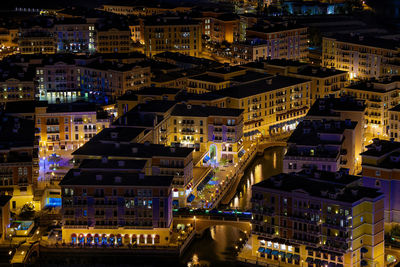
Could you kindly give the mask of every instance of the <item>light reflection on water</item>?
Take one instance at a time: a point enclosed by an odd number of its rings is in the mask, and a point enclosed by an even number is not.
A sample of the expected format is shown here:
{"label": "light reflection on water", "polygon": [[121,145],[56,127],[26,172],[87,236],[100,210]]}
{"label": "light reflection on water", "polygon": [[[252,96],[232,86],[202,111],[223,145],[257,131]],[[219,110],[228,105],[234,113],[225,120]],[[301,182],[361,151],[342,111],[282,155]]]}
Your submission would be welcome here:
{"label": "light reflection on water", "polygon": [[[194,254],[198,255],[199,260],[204,260],[210,262],[212,266],[226,266],[233,267],[234,263],[233,251],[235,244],[243,234],[236,228],[229,226],[215,226],[206,231],[202,237],[195,240],[193,244],[189,247],[182,260],[182,261],[186,263],[192,258]],[[264,156],[256,158],[244,175],[238,186],[238,190],[231,202],[229,206],[231,208],[237,208],[243,210],[250,209],[251,187],[252,185],[270,177],[270,176],[278,174],[282,171],[282,160],[284,152],[284,148],[273,148],[266,150]]]}

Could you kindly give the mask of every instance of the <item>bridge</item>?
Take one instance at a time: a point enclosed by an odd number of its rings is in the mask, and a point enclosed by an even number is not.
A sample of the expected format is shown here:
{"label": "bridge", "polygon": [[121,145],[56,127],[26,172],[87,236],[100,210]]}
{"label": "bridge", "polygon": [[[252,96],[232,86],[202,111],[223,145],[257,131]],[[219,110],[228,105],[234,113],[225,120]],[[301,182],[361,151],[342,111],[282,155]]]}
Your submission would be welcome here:
{"label": "bridge", "polygon": [[180,224],[184,225],[191,224],[194,228],[196,233],[201,234],[207,229],[211,227],[219,225],[223,225],[232,226],[239,229],[246,234],[249,234],[251,231],[251,224],[252,214],[249,212],[234,211],[202,210],[196,210],[180,209],[178,210],[174,210],[174,226],[176,227]]}

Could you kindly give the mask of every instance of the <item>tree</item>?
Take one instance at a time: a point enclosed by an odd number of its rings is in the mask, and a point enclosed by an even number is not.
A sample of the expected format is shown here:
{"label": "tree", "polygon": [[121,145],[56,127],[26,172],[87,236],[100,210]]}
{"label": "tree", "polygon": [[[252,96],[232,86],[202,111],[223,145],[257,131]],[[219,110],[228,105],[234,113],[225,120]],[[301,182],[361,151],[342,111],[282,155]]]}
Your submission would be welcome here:
{"label": "tree", "polygon": [[25,204],[24,204],[19,215],[20,218],[25,220],[28,219],[32,219],[34,216],[35,215],[34,206],[32,203],[27,203]]}

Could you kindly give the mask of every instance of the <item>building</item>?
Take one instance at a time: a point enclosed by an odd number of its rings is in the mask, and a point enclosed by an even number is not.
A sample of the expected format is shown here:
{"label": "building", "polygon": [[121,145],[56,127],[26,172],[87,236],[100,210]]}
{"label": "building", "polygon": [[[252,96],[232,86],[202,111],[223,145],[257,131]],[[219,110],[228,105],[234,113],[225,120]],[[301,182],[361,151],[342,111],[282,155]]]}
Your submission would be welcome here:
{"label": "building", "polygon": [[44,28],[37,26],[33,26],[32,28],[26,29],[21,30],[20,36],[18,38],[18,49],[21,54],[52,54],[56,53],[56,39],[51,30],[51,29]]}
{"label": "building", "polygon": [[355,154],[356,130],[357,122],[347,120],[343,121],[337,120],[312,120],[312,121],[305,119],[296,128],[288,140],[288,148],[284,158],[284,173],[295,172],[307,168],[314,168],[318,170],[329,171],[335,172],[342,168],[348,168],[352,175],[355,170],[355,160],[357,155]]}
{"label": "building", "polygon": [[9,102],[18,101],[34,100],[36,95],[36,87],[34,68],[24,68],[16,65],[12,66],[6,63],[0,66],[2,73],[0,77],[0,103],[5,103]]}
{"label": "building", "polygon": [[63,155],[66,154],[70,156],[72,152],[80,147],[88,141],[104,128],[108,128],[111,121],[107,114],[94,104],[85,102],[76,102],[72,103],[55,104],[37,103],[35,110],[35,127],[37,130],[36,136],[41,150],[40,157],[45,158],[54,153]]}
{"label": "building", "polygon": [[136,104],[149,102],[155,100],[160,100],[158,101],[166,100],[171,101],[175,100],[175,96],[180,92],[180,89],[171,88],[153,87],[149,87],[136,91],[128,91],[122,96],[118,98],[116,103],[118,116],[118,118],[136,106]]}
{"label": "building", "polygon": [[235,14],[229,13],[224,13],[222,14],[214,12],[202,12],[202,21],[203,33],[208,37],[208,41],[216,43],[221,43],[225,41],[230,43],[237,42],[240,40],[241,21],[239,16]]}
{"label": "building", "polygon": [[389,112],[388,117],[389,115],[389,137],[394,139],[396,141],[400,141],[400,104],[390,109]]}
{"label": "building", "polygon": [[303,62],[283,59],[276,59],[274,60],[270,59],[244,65],[244,67],[250,70],[268,73],[274,75],[282,75],[295,77],[310,80],[312,83],[310,97],[312,103],[319,98],[324,98],[332,94],[337,95],[344,86],[348,85],[347,72],[334,69],[329,69],[324,67],[312,66]]}
{"label": "building", "polygon": [[54,21],[53,32],[56,39],[56,45],[57,53],[79,53],[83,54],[90,53],[94,53],[96,50],[96,32],[94,23],[88,23],[86,19],[80,18],[64,18]]}
{"label": "building", "polygon": [[38,150],[35,143],[34,134],[35,129],[33,120],[26,119],[5,115],[1,116],[0,143],[1,148],[0,173],[0,195],[7,195],[12,196],[10,210],[15,213],[19,213],[22,207],[26,204],[33,204],[36,210],[41,210],[40,206],[34,199],[36,185],[37,183],[39,167],[38,162]]}
{"label": "building", "polygon": [[247,40],[256,39],[261,39],[267,41],[268,46],[265,50],[265,58],[278,59],[306,60],[307,56],[307,50],[308,46],[307,39],[307,27],[305,27],[294,25],[282,25],[278,24],[273,26],[270,25],[264,26],[257,25],[246,30],[246,36]]}
{"label": "building", "polygon": [[400,214],[399,210],[400,203],[400,199],[398,195],[400,184],[399,180],[400,172],[398,168],[400,160],[400,142],[374,139],[372,144],[367,146],[367,150],[361,154],[362,160],[362,167],[363,185],[374,188],[381,191],[385,197],[385,229],[390,231],[391,227],[399,223],[400,223]]}
{"label": "building", "polygon": [[222,162],[233,164],[238,162],[240,157],[240,152],[243,147],[242,141],[243,133],[243,109],[224,108],[202,105],[180,104],[176,104],[171,112],[167,126],[167,138],[166,143],[171,146],[186,147],[193,148],[205,156],[204,163],[210,161],[214,163]]}
{"label": "building", "polygon": [[79,169],[71,169],[60,183],[62,191],[62,232],[63,242],[83,245],[87,244],[103,246],[126,245],[131,244],[141,246],[163,246],[168,245],[170,239],[172,223],[172,189],[171,185],[173,176],[164,175],[150,176],[138,171],[145,167],[146,161],[134,160],[110,160],[106,156],[101,159],[83,160]]}
{"label": "building", "polygon": [[358,122],[355,128],[355,139],[353,144],[354,148],[354,154],[355,158],[350,158],[348,159],[354,161],[355,173],[361,172],[361,159],[359,155],[364,151],[365,147],[365,112],[366,108],[365,101],[356,99],[349,97],[345,97],[335,98],[331,96],[321,99],[317,99],[311,107],[306,116],[306,119],[312,121],[316,120],[321,121],[321,120],[348,121]]}
{"label": "building", "polygon": [[0,237],[3,242],[6,238],[8,234],[8,227],[10,223],[11,219],[10,212],[10,201],[12,197],[13,196],[7,195],[1,195],[0,198]]}
{"label": "building", "polygon": [[398,41],[388,39],[384,39],[366,36],[346,35],[339,35],[331,37],[323,37],[322,46],[322,63],[324,67],[334,68],[348,72],[350,79],[361,79],[378,78],[382,76],[398,74],[398,69],[391,67],[391,63],[399,60],[400,47]]}
{"label": "building", "polygon": [[251,241],[252,247],[252,255],[258,257],[258,261],[264,261],[270,264],[287,264],[297,266],[305,265],[334,266],[384,266],[385,261],[384,250],[384,227],[383,223],[384,209],[384,196],[375,189],[359,186],[359,177],[346,174],[346,169],[336,172],[328,172],[307,170],[300,173],[282,174],[270,178],[252,186],[252,198],[253,220]]}
{"label": "building", "polygon": [[267,76],[267,78],[226,88],[213,93],[221,97],[212,100],[213,105],[217,105],[220,107],[243,109],[244,127],[244,137],[251,140],[260,135],[267,136],[271,135],[288,133],[294,129],[301,118],[305,116],[310,106],[310,95],[311,81],[292,77],[278,75],[273,77]]}
{"label": "building", "polygon": [[128,26],[124,27],[123,25],[117,25],[113,24],[111,25],[107,24],[105,25],[101,25],[97,26],[97,35],[96,33],[97,40],[96,45],[97,43],[97,49],[96,47],[98,53],[126,53],[130,52],[131,34],[130,30]]}
{"label": "building", "polygon": [[341,89],[340,94],[341,95],[351,96],[357,99],[364,100],[367,106],[365,115],[366,135],[366,142],[370,142],[374,138],[380,138],[387,139],[389,138],[390,122],[389,110],[393,108],[400,103],[400,76],[393,76],[379,79],[372,79],[352,84]]}
{"label": "building", "polygon": [[143,38],[145,45],[145,49],[144,51],[146,55],[151,57],[157,54],[167,51],[180,53],[191,56],[199,56],[202,50],[202,40],[201,23],[193,20],[177,17],[159,17],[155,18],[150,18],[143,21]]}
{"label": "building", "polygon": [[253,39],[255,40],[250,40],[239,42],[237,42],[232,44],[232,58],[238,62],[253,62],[259,60],[266,59],[269,57],[268,54],[269,49],[267,40],[257,39]]}

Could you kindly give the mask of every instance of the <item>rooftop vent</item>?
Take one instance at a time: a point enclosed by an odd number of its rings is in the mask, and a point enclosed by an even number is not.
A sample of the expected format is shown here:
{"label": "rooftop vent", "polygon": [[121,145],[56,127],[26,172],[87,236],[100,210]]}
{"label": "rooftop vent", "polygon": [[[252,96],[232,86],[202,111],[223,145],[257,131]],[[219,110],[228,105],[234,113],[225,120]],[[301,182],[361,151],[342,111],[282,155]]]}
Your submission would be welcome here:
{"label": "rooftop vent", "polygon": [[107,157],[103,157],[102,160],[103,165],[104,164],[108,162],[108,158]]}
{"label": "rooftop vent", "polygon": [[103,177],[102,175],[98,174],[96,176],[96,181],[102,181]]}
{"label": "rooftop vent", "polygon": [[268,85],[272,85],[272,79],[267,79],[266,82]]}
{"label": "rooftop vent", "polygon": [[122,179],[122,178],[118,176],[114,178],[115,183],[121,183]]}
{"label": "rooftop vent", "polygon": [[114,139],[118,138],[118,132],[111,132],[111,138]]}
{"label": "rooftop vent", "polygon": [[193,107],[189,104],[187,106],[188,111],[189,110]]}
{"label": "rooftop vent", "polygon": [[80,171],[74,171],[73,174],[75,177],[79,176],[80,175]]}
{"label": "rooftop vent", "polygon": [[170,151],[171,153],[175,153],[175,148],[174,147],[170,147]]}
{"label": "rooftop vent", "polygon": [[118,166],[120,167],[124,167],[125,165],[125,161],[118,161]]}
{"label": "rooftop vent", "polygon": [[323,190],[319,191],[321,192],[321,196],[327,196],[328,192],[329,191]]}
{"label": "rooftop vent", "polygon": [[145,175],[144,173],[139,173],[139,177],[138,175],[139,179],[144,179]]}
{"label": "rooftop vent", "polygon": [[351,192],[353,196],[357,196],[358,194],[358,190],[356,189],[352,189]]}
{"label": "rooftop vent", "polygon": [[137,147],[133,147],[132,149],[132,153],[134,153],[134,154],[138,153],[138,148]]}

